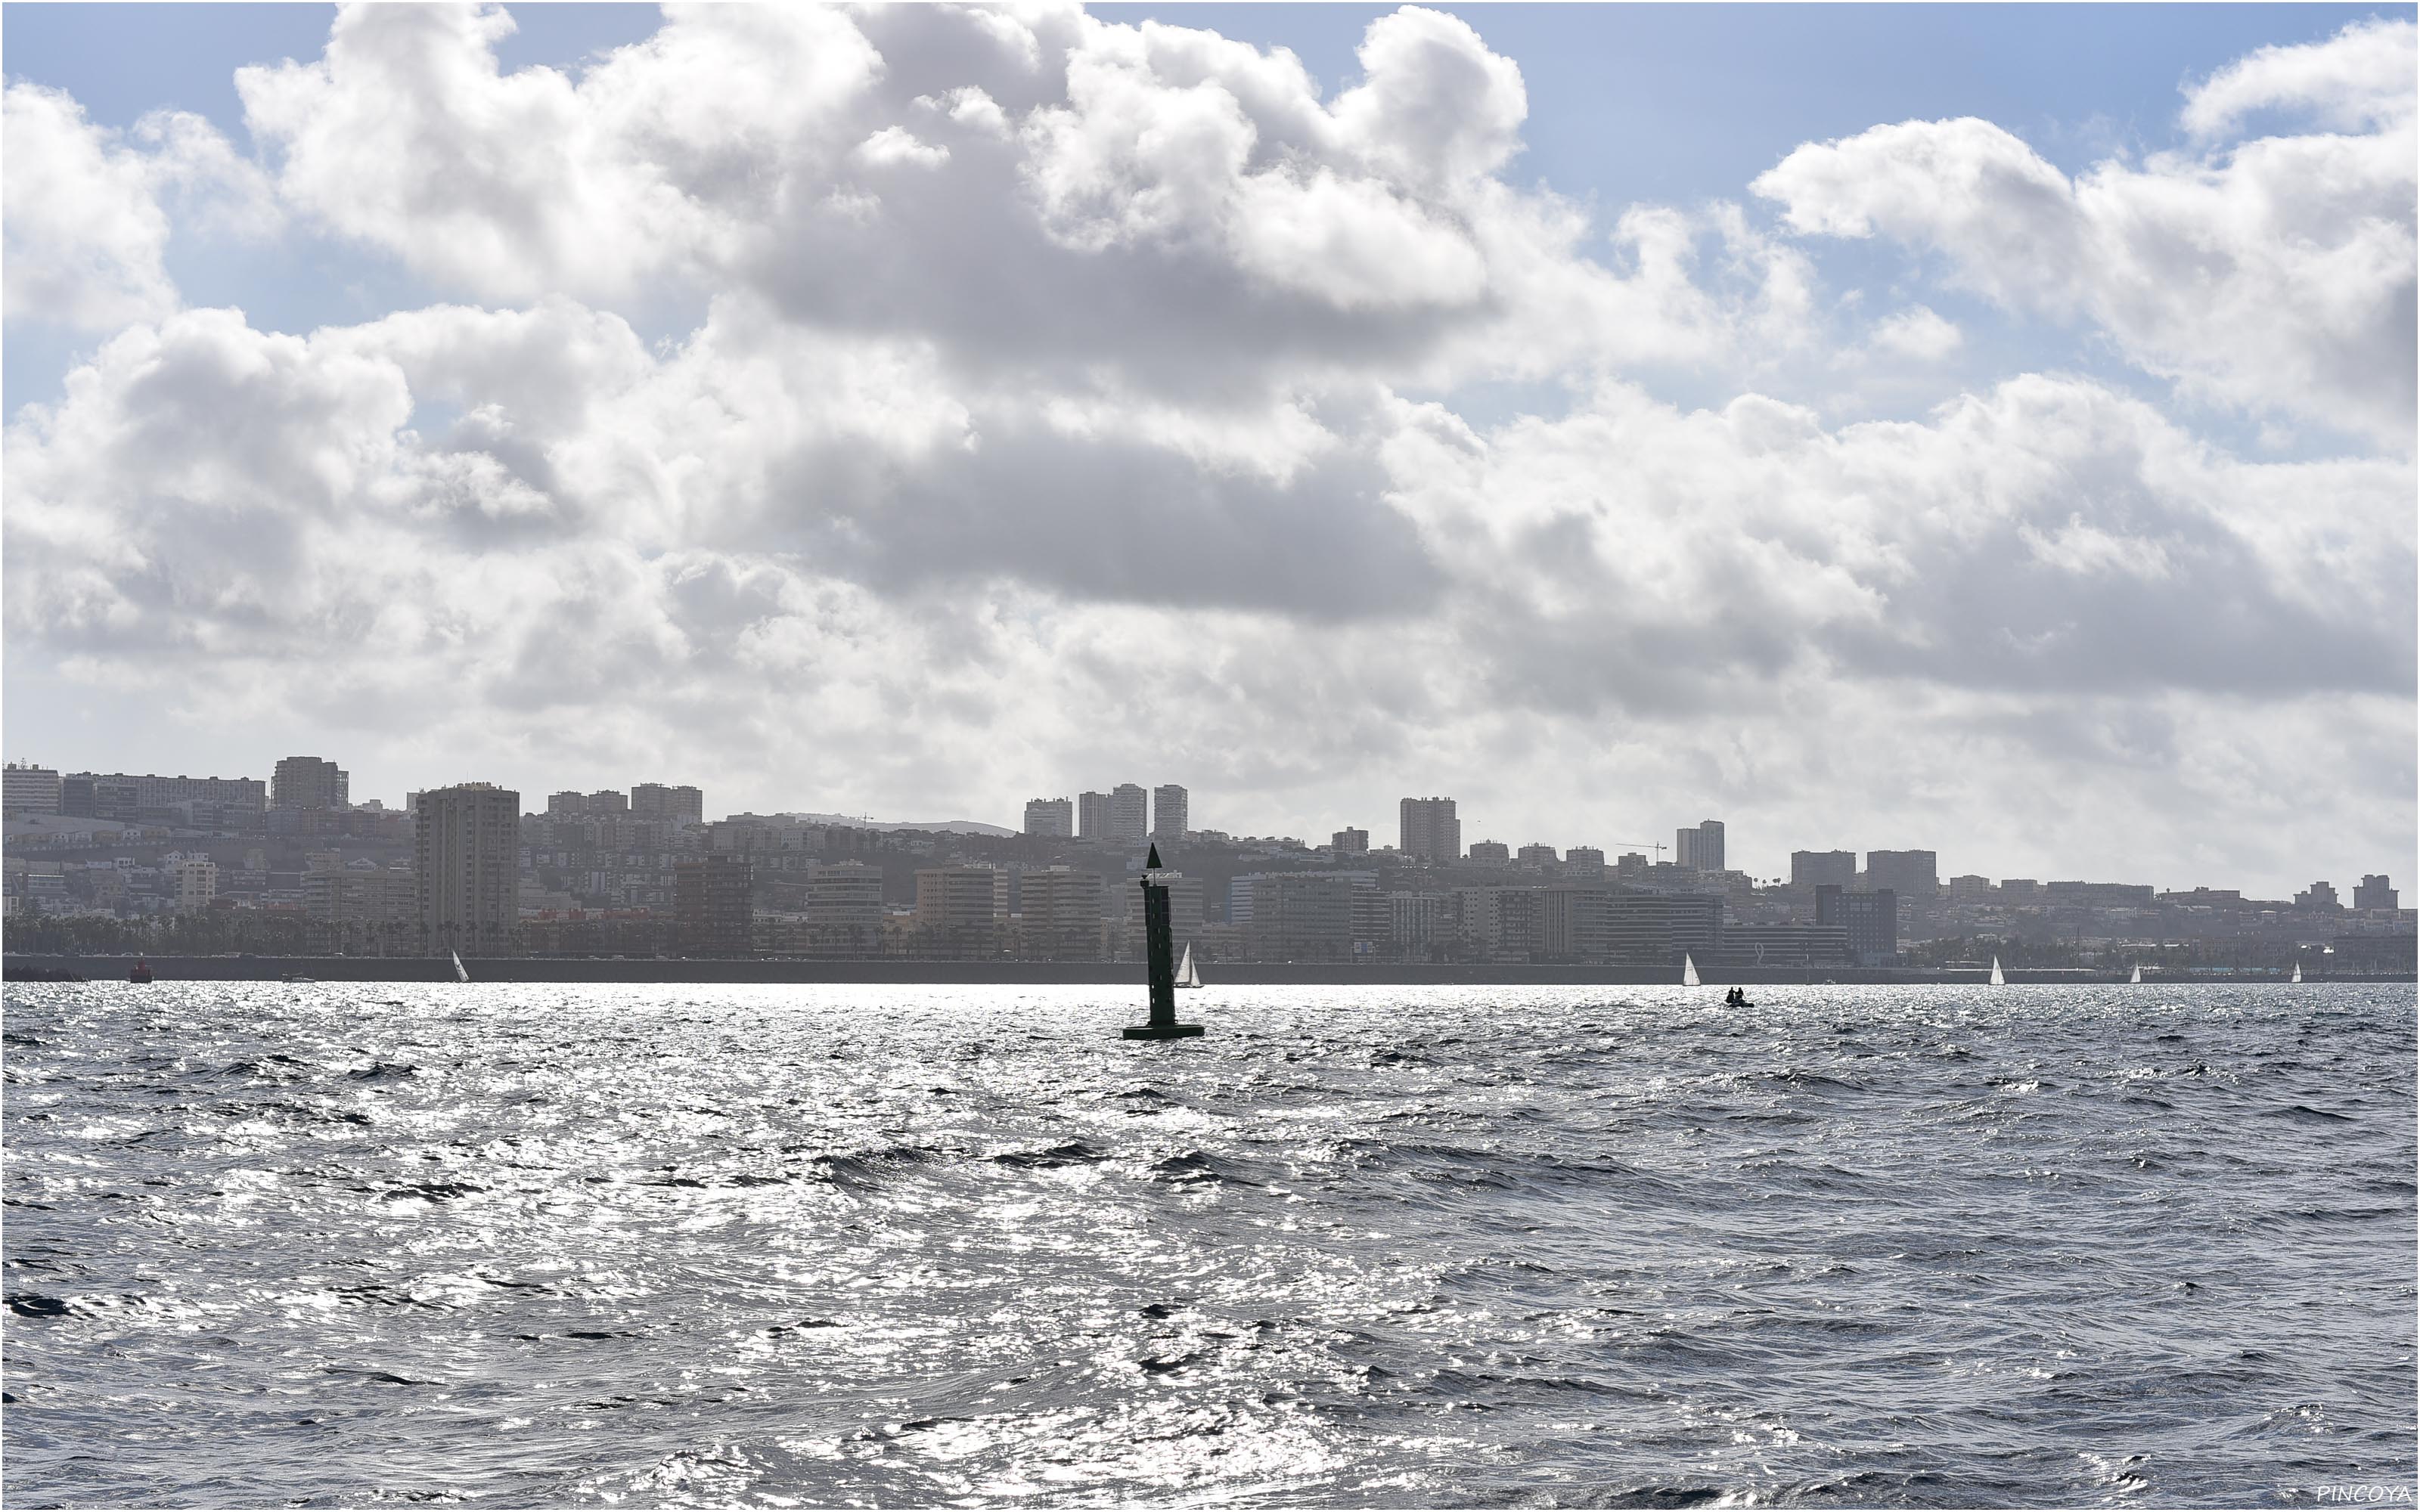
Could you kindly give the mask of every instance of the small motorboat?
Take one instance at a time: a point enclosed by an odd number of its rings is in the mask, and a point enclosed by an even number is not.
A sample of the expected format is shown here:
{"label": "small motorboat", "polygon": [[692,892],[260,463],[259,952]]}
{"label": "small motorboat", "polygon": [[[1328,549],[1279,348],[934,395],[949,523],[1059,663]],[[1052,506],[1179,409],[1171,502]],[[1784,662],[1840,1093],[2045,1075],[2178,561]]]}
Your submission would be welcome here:
{"label": "small motorboat", "polygon": [[129,972],[128,980],[131,983],[147,984],[153,980],[153,974],[146,960],[138,960]]}

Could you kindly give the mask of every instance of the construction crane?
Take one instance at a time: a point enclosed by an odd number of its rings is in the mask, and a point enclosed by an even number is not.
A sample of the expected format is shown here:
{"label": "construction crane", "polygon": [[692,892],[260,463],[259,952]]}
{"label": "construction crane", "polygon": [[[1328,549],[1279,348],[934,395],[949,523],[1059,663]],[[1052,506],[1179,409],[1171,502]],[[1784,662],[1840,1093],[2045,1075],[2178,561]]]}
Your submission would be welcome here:
{"label": "construction crane", "polygon": [[1656,864],[1661,864],[1661,853],[1669,847],[1661,842],[1614,841],[1607,842],[1611,845],[1651,849],[1654,853],[1653,857]]}

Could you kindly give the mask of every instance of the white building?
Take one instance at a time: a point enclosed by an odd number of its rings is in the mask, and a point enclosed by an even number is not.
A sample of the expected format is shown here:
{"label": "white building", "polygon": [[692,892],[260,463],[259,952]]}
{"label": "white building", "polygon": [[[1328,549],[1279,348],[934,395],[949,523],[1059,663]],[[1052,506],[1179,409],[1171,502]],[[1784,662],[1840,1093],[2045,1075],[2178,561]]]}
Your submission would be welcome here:
{"label": "white building", "polygon": [[1109,839],[1114,844],[1141,844],[1150,835],[1149,794],[1138,783],[1124,783],[1113,788],[1109,796]]}
{"label": "white building", "polygon": [[816,949],[863,954],[873,952],[882,945],[885,912],[882,872],[861,862],[845,861],[811,867],[805,896],[804,918],[810,942]]}
{"label": "white building", "polygon": [[519,902],[519,792],[474,781],[421,793],[416,808],[415,872],[424,948],[432,953],[504,954],[511,950]]}
{"label": "white building", "polygon": [[1709,819],[1695,826],[1676,829],[1675,863],[1684,869],[1701,872],[1718,872],[1726,870],[1724,825],[1719,820]]}
{"label": "white building", "polygon": [[273,767],[269,806],[282,810],[336,810],[349,807],[349,774],[333,763],[315,756],[295,756],[280,759]]}
{"label": "white building", "polygon": [[1099,958],[1105,899],[1104,879],[1096,872],[1063,867],[1025,870],[1018,877],[1019,940],[1021,952],[1031,960],[1090,960]]}
{"label": "white building", "polygon": [[1399,808],[1399,850],[1408,857],[1430,860],[1453,860],[1462,855],[1461,833],[1454,798],[1408,798],[1402,799]]}
{"label": "white building", "polygon": [[62,778],[57,770],[12,763],[0,769],[0,778],[5,778],[5,785],[0,785],[0,809],[11,816],[22,812],[57,814],[62,812]]}
{"label": "white building", "polygon": [[1151,834],[1153,839],[1160,841],[1181,841],[1189,828],[1189,796],[1187,788],[1176,784],[1164,784],[1155,789],[1153,795],[1154,808]]}
{"label": "white building", "polygon": [[218,869],[214,861],[204,856],[180,857],[174,863],[170,875],[174,887],[177,911],[187,912],[206,908],[216,896],[218,889]]}

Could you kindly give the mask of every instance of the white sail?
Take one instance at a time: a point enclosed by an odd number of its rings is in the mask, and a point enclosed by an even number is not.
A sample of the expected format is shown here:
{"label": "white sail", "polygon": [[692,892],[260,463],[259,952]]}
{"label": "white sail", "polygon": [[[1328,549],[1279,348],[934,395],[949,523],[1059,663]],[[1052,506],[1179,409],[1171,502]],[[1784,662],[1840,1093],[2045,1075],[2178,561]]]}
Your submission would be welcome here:
{"label": "white sail", "polygon": [[1684,958],[1682,983],[1684,987],[1697,987],[1700,985],[1699,975],[1694,965],[1693,958],[1688,952],[1684,952]]}
{"label": "white sail", "polygon": [[2304,979],[2301,965],[2298,961],[2294,965],[2290,980],[2294,983],[2301,983]]}
{"label": "white sail", "polygon": [[1994,954],[1992,964],[1989,983],[1994,986],[2005,986],[2006,982],[1999,958]]}
{"label": "white sail", "polygon": [[2138,962],[2133,967],[2129,984],[2139,985],[2143,983],[2142,969]]}
{"label": "white sail", "polygon": [[1186,948],[1175,980],[1175,985],[1180,987],[1198,988],[1202,985],[1193,958],[1189,942]]}
{"label": "white sail", "polygon": [[458,950],[450,951],[458,981],[467,983],[471,980],[458,953]]}

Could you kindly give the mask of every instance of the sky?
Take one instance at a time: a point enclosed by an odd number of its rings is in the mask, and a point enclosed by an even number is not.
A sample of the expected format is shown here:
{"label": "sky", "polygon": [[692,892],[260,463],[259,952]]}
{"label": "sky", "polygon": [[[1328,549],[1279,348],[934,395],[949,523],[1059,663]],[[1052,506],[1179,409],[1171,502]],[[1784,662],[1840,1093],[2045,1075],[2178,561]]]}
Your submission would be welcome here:
{"label": "sky", "polygon": [[709,808],[1017,823],[1025,798],[1181,781],[1202,827],[1319,839],[1349,824],[1389,841],[1399,796],[1455,795],[1466,839],[1628,849],[1719,816],[1734,866],[1774,876],[1793,849],[1933,848],[1949,873],[2242,887],[2267,895],[2414,867],[2415,32],[2412,7],[1026,6],[997,8],[13,6],[0,9],[6,106],[0,736],[9,758],[75,768],[255,776],[297,752],[347,764],[357,799],[473,779],[547,791],[694,781]]}

